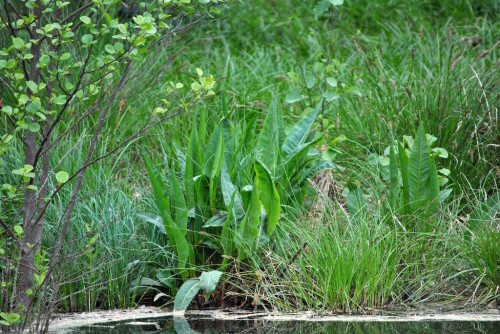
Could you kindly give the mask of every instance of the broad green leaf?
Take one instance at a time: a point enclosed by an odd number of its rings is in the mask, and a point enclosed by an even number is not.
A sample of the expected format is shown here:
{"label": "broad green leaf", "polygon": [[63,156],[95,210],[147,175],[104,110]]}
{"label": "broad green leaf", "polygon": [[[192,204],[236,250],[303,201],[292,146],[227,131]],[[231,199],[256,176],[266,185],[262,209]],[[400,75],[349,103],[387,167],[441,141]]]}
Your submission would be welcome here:
{"label": "broad green leaf", "polygon": [[116,53],[116,51],[114,47],[112,47],[114,46],[110,44],[106,44],[104,48],[105,48],[106,52],[110,53],[108,54],[112,54]]}
{"label": "broad green leaf", "polygon": [[173,199],[174,204],[175,208],[175,222],[177,226],[180,230],[183,235],[186,235],[187,231],[188,216],[188,212],[185,200],[184,195],[179,182],[173,170],[172,171],[171,176],[171,180]]}
{"label": "broad green leaf", "polygon": [[224,145],[223,134],[220,127],[221,126],[217,126],[214,131],[210,139],[205,151],[204,158],[204,173],[209,179],[209,202],[211,208],[215,208],[216,190],[216,186],[215,177],[220,173],[224,160]]}
{"label": "broad green leaf", "polygon": [[84,16],[80,16],[79,20],[80,18],[80,22],[81,21],[85,24],[90,24],[91,22],[91,21],[90,17],[86,16],[82,15]]}
{"label": "broad green leaf", "polygon": [[13,37],[12,40],[12,45],[18,50],[20,50],[24,48],[24,42],[21,38],[17,37]]}
{"label": "broad green leaf", "polygon": [[290,92],[286,95],[285,100],[286,103],[291,104],[298,102],[306,98],[307,97],[303,95],[298,92],[293,91],[291,92]]}
{"label": "broad green leaf", "polygon": [[203,291],[205,298],[206,302],[207,301],[211,293],[215,290],[218,283],[222,274],[222,272],[215,270],[208,272],[204,272],[200,275],[199,279],[201,288]]}
{"label": "broad green leaf", "polygon": [[308,169],[302,172],[301,171],[300,177],[296,183],[300,188],[306,180],[313,177],[317,174],[324,170],[338,168],[341,172],[344,169],[340,167],[329,161],[321,159],[316,159],[309,163],[308,162],[309,167]]}
{"label": "broad green leaf", "polygon": [[228,214],[221,231],[220,242],[223,249],[223,253],[226,257],[223,257],[223,267],[227,261],[227,256],[231,256],[233,252],[233,231],[231,228],[231,222],[234,218],[233,209],[235,194],[237,193],[233,193],[230,204],[228,207]]}
{"label": "broad green leaf", "polygon": [[222,121],[222,128],[224,144],[224,160],[230,170],[232,166],[231,164],[237,162],[233,157],[233,153],[235,144],[235,133],[232,122],[229,119],[225,118]]}
{"label": "broad green leaf", "polygon": [[409,201],[410,201],[409,197],[408,164],[408,158],[405,150],[402,144],[398,140],[398,150],[399,158],[401,166],[402,181],[403,185],[403,194],[400,200],[401,204],[400,205],[400,209],[402,210],[401,214],[407,214],[409,209]]}
{"label": "broad green leaf", "polygon": [[241,195],[235,185],[232,182],[225,162],[221,171],[221,187],[224,203],[228,211],[232,211],[228,208],[231,206],[234,216],[238,220],[244,217],[245,214],[243,202]]}
{"label": "broad green leaf", "polygon": [[66,183],[69,179],[69,174],[67,172],[63,171],[58,171],[60,172],[56,173],[56,179],[59,184],[63,184]]}
{"label": "broad green leaf", "polygon": [[448,158],[449,155],[447,150],[443,148],[437,147],[438,148],[433,148],[432,151],[434,154],[441,158]]}
{"label": "broad green leaf", "polygon": [[272,103],[267,114],[258,138],[256,147],[257,153],[257,160],[259,160],[268,167],[273,175],[277,168],[279,162],[280,154],[279,150],[280,134],[279,119],[278,110],[275,103]]}
{"label": "broad green leaf", "polygon": [[174,148],[176,154],[177,160],[178,165],[179,163],[180,171],[180,175],[184,176],[185,175],[186,161],[186,157],[184,153],[179,146],[175,141],[176,140],[172,140],[172,145]]}
{"label": "broad green leaf", "polygon": [[92,42],[93,38],[94,37],[90,34],[85,34],[87,35],[82,36],[81,40],[84,44],[88,45]]}
{"label": "broad green leaf", "polygon": [[446,168],[441,168],[438,172],[441,174],[446,175],[444,176],[449,176],[450,174],[450,170]]}
{"label": "broad green leaf", "polygon": [[[285,158],[282,163],[283,168],[286,168],[292,170],[301,171],[296,168],[300,161],[309,151],[311,147],[322,139],[322,137],[316,138],[316,140],[298,145],[292,149]],[[290,178],[294,175],[288,175],[288,178]]]}
{"label": "broad green leaf", "polygon": [[334,6],[338,6],[343,4],[344,0],[329,0],[330,3]]}
{"label": "broad green leaf", "polygon": [[420,125],[415,138],[409,160],[408,167],[409,200],[411,211],[416,211],[424,207],[428,199],[430,190],[428,185],[431,174],[431,166],[429,148],[425,135],[423,125]]}
{"label": "broad green leaf", "polygon": [[282,148],[282,154],[285,156],[289,155],[296,147],[304,143],[308,137],[313,124],[321,108],[322,103],[320,102],[314,110],[310,112],[307,116],[303,117],[291,130],[284,142]]}
{"label": "broad green leaf", "polygon": [[40,129],[40,125],[37,123],[29,123],[28,126],[28,130],[32,132],[38,132]]}
{"label": "broad green leaf", "polygon": [[359,186],[354,184],[349,184],[349,190],[347,194],[346,198],[348,209],[353,219],[354,220],[359,222],[361,218],[359,217],[364,217],[366,209],[365,208],[365,200],[362,192]]}
{"label": "broad green leaf", "polygon": [[201,288],[200,280],[197,278],[191,279],[186,281],[180,288],[177,293],[174,302],[174,312],[182,312],[186,310],[193,299],[197,294]]}
{"label": "broad green leaf", "polygon": [[244,127],[243,132],[240,137],[242,139],[239,144],[239,148],[238,149],[244,152],[246,152],[254,149],[255,144],[254,146],[255,131],[257,123],[257,117],[253,116],[255,117],[250,118],[250,120],[246,122]]}
{"label": "broad green leaf", "polygon": [[196,203],[195,190],[194,183],[193,179],[195,175],[200,175],[202,168],[202,154],[197,132],[195,128],[193,128],[187,150],[185,172],[184,181],[187,203],[190,209],[195,207]]}
{"label": "broad green leaf", "polygon": [[323,151],[321,155],[322,155],[322,159],[329,161],[333,161],[337,157],[338,151],[330,147],[327,148],[327,149]]}
{"label": "broad green leaf", "polygon": [[23,233],[23,228],[19,225],[15,225],[14,228],[15,233],[19,236],[21,236]]}
{"label": "broad green leaf", "polygon": [[30,80],[26,81],[26,83],[27,87],[32,91],[30,92],[36,93],[38,90],[38,85],[34,82]]}
{"label": "broad green leaf", "polygon": [[433,142],[434,144],[437,140],[437,137],[430,135],[431,134],[426,134],[426,139],[428,143],[429,147],[433,145]]}
{"label": "broad green leaf", "polygon": [[224,211],[219,211],[219,212],[208,220],[203,226],[203,228],[215,227],[219,227],[223,226],[226,220],[227,220],[228,212]]}
{"label": "broad green leaf", "polygon": [[67,53],[63,53],[60,57],[59,60],[62,61],[69,59],[71,55],[69,54],[71,53],[65,52]]}
{"label": "broad green leaf", "polygon": [[322,96],[326,99],[327,102],[331,102],[340,98],[340,95],[338,93],[332,92],[323,92]]}
{"label": "broad green leaf", "polygon": [[314,74],[312,73],[307,73],[305,76],[305,82],[306,88],[311,89],[316,85],[316,82],[317,80]]}
{"label": "broad green leaf", "polygon": [[277,190],[273,182],[269,172],[265,166],[257,160],[254,167],[256,174],[257,184],[259,191],[260,198],[266,212],[267,218],[267,233],[270,237],[272,235],[275,229],[278,222],[281,210],[280,202],[280,198]]}
{"label": "broad green leaf", "polygon": [[393,140],[391,138],[390,149],[390,154],[389,152],[390,158],[389,168],[390,178],[390,195],[389,193],[390,206],[393,213],[396,213],[397,203],[399,195],[399,174],[398,165],[394,150]]}
{"label": "broad green leaf", "polygon": [[[426,203],[427,207],[426,208],[426,218],[436,214],[440,203],[440,189],[437,170],[434,158],[430,157],[430,172],[428,185],[429,189],[429,193]],[[431,232],[428,228],[426,232]]]}
{"label": "broad green leaf", "polygon": [[451,188],[447,188],[445,189],[440,191],[439,200],[440,198],[440,203],[442,203],[448,198],[451,193],[453,189]]}
{"label": "broad green leaf", "polygon": [[149,157],[145,154],[144,158],[147,170],[150,176],[152,189],[154,194],[155,201],[160,211],[163,222],[168,239],[174,247],[176,251],[178,262],[178,269],[180,270],[182,278],[187,278],[188,272],[184,270],[189,256],[190,248],[182,230],[174,223],[170,214],[170,205],[168,199],[163,193],[164,189],[168,189],[162,180],[157,175],[153,169],[151,161]]}
{"label": "broad green leaf", "polygon": [[319,0],[319,1],[315,6],[313,9],[314,16],[317,18],[323,14],[324,13],[328,11],[331,5],[330,1],[328,0]]}
{"label": "broad green leaf", "polygon": [[216,126],[210,138],[207,146],[205,152],[203,159],[204,163],[204,174],[211,179],[218,175],[222,167],[224,152],[224,144],[222,131],[220,130],[220,126]]}
{"label": "broad green leaf", "polygon": [[326,82],[332,87],[336,88],[338,84],[336,79],[332,77],[328,77],[327,79],[326,77]]}
{"label": "broad green leaf", "polygon": [[260,219],[261,205],[259,199],[259,195],[258,186],[255,179],[252,191],[248,208],[245,216],[242,220],[235,236],[235,244],[238,250],[238,260],[243,261],[247,256],[247,249],[250,249],[254,243],[258,235],[258,227],[260,223]]}
{"label": "broad green leaf", "polygon": [[156,215],[151,213],[141,213],[136,215],[145,221],[152,224],[157,227],[162,234],[166,235],[166,231],[161,216]]}

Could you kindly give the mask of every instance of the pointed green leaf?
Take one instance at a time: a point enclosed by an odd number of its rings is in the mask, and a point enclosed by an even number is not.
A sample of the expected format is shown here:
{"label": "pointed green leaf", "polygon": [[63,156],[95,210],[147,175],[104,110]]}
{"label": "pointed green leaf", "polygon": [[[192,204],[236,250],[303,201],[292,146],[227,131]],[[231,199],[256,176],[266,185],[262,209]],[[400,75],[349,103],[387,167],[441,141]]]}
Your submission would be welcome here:
{"label": "pointed green leaf", "polygon": [[338,83],[336,79],[332,77],[327,77],[329,78],[326,78],[327,83],[332,87],[337,87]]}
{"label": "pointed green leaf", "polygon": [[188,146],[186,157],[185,173],[184,182],[188,208],[194,208],[196,204],[194,181],[193,180],[194,176],[201,174],[202,160],[201,146],[200,145],[196,129],[193,128]]}
{"label": "pointed green leaf", "polygon": [[299,187],[308,179],[313,177],[317,174],[324,170],[338,168],[342,172],[342,168],[329,161],[328,161],[321,158],[320,159],[316,159],[308,163],[309,168],[301,173],[299,178],[297,184]]}
{"label": "pointed green leaf", "polygon": [[233,153],[235,144],[235,135],[234,128],[232,123],[229,119],[225,118],[222,122],[222,128],[224,144],[224,160],[229,168],[232,168],[231,164],[237,162],[237,160],[233,158]]}
{"label": "pointed green leaf", "polygon": [[265,166],[257,160],[254,167],[255,169],[260,198],[266,212],[267,218],[267,233],[270,237],[273,233],[275,229],[278,222],[281,210],[280,202],[280,198],[277,190],[272,180],[269,172]]}
{"label": "pointed green leaf", "polygon": [[201,289],[202,289],[206,300],[208,300],[209,295],[215,290],[218,283],[222,274],[222,272],[215,270],[208,272],[203,272],[200,276],[199,280],[200,280]]}
{"label": "pointed green leaf", "polygon": [[177,226],[180,230],[183,235],[186,235],[187,231],[188,215],[188,211],[185,200],[184,195],[179,182],[173,171],[172,170],[171,179],[173,199],[175,211],[175,222]]}
{"label": "pointed green leaf", "polygon": [[219,211],[219,212],[208,220],[203,226],[203,228],[215,227],[219,227],[223,226],[227,218],[228,214],[228,212],[224,211]]}
{"label": "pointed green leaf", "polygon": [[267,114],[258,138],[256,147],[257,151],[257,159],[263,162],[270,170],[274,176],[279,160],[280,154],[279,150],[280,134],[279,122],[278,111],[276,105],[272,103]]}
{"label": "pointed green leaf", "polygon": [[163,222],[168,239],[175,248],[178,262],[178,269],[180,270],[182,278],[187,278],[188,272],[184,269],[186,266],[187,260],[189,256],[189,244],[184,236],[184,232],[174,223],[170,214],[170,205],[168,199],[163,192],[164,189],[168,189],[162,180],[158,177],[153,169],[150,157],[146,155],[144,156],[146,168],[150,176],[152,188],[153,190],[155,201],[160,211]]}
{"label": "pointed green leaf", "polygon": [[291,91],[293,92],[290,92],[286,95],[285,100],[286,103],[291,104],[298,102],[306,98],[307,97],[303,95],[299,93],[301,92]]}
{"label": "pointed green leaf", "polygon": [[188,308],[190,303],[197,294],[201,288],[200,280],[198,278],[192,279],[186,281],[180,288],[176,295],[174,302],[174,312],[179,311],[184,311]]}
{"label": "pointed green leaf", "polygon": [[352,218],[356,221],[360,222],[360,217],[365,217],[365,200],[362,192],[359,186],[354,184],[349,184],[349,190],[346,197],[348,208]]}
{"label": "pointed green leaf", "polygon": [[240,261],[245,259],[247,256],[247,250],[251,248],[255,241],[258,235],[258,227],[260,223],[260,217],[261,207],[260,203],[259,198],[258,186],[255,180],[253,187],[248,208],[245,216],[242,220],[235,236],[235,244],[238,250],[238,258]]}
{"label": "pointed green leaf", "polygon": [[214,130],[207,146],[205,150],[205,153],[203,158],[204,162],[204,174],[211,179],[218,175],[222,167],[224,152],[224,144],[222,131],[220,130],[220,126],[217,126]]}
{"label": "pointed green leaf", "polygon": [[429,188],[429,196],[427,200],[427,212],[426,216],[429,217],[437,213],[438,208],[440,203],[440,189],[437,170],[434,158],[430,157],[430,173],[428,186]]}
{"label": "pointed green leaf", "polygon": [[319,103],[317,107],[306,116],[301,119],[292,129],[286,138],[283,144],[282,149],[282,154],[285,156],[289,155],[296,147],[304,143],[308,137],[313,124],[321,108],[322,103]]}
{"label": "pointed green leaf", "polygon": [[399,195],[399,174],[398,165],[394,150],[393,141],[391,138],[390,149],[390,161],[389,165],[390,181],[390,192],[389,196],[391,209],[393,213],[396,213],[397,203]]}
{"label": "pointed green leaf", "polygon": [[[241,195],[235,185],[232,182],[226,165],[224,162],[221,172],[221,187],[224,203],[229,212],[230,204],[233,210],[234,215],[238,220],[244,217],[245,212],[243,202]],[[232,202],[234,203],[231,205]]]}
{"label": "pointed green leaf", "polygon": [[314,16],[317,18],[323,14],[324,13],[328,11],[331,5],[330,1],[328,0],[320,0],[315,6],[313,10]]}
{"label": "pointed green leaf", "polygon": [[428,185],[431,172],[429,149],[425,135],[423,125],[420,126],[415,137],[408,165],[409,204],[412,211],[417,211],[425,205],[429,195],[429,189]]}
{"label": "pointed green leaf", "polygon": [[[228,214],[223,226],[221,233],[220,242],[223,249],[223,255],[232,256],[233,250],[233,231],[231,228],[231,221],[234,219],[233,208],[235,196],[236,193],[233,193],[230,204],[228,207]],[[223,259],[223,266],[227,262],[227,258],[225,256]]]}
{"label": "pointed green leaf", "polygon": [[409,196],[408,173],[408,158],[405,150],[402,144],[398,141],[398,152],[399,158],[401,165],[401,170],[403,186],[403,194],[400,200],[401,204],[400,203],[401,214],[407,214],[409,211]]}
{"label": "pointed green leaf", "polygon": [[157,227],[162,234],[166,235],[166,231],[161,216],[155,215],[157,214],[147,213],[141,213],[136,215],[145,221],[152,224]]}
{"label": "pointed green leaf", "polygon": [[257,123],[257,117],[255,116],[249,119],[245,124],[242,134],[239,137],[243,139],[239,142],[239,145],[238,150],[245,152],[249,151],[254,149],[255,145],[254,143],[255,139],[255,134]]}
{"label": "pointed green leaf", "polygon": [[[283,167],[286,168],[289,166],[291,167],[290,169],[294,170],[298,169],[296,167],[299,163],[302,158],[309,152],[310,148],[322,139],[322,137],[320,137],[315,140],[306,143],[300,144],[293,148],[288,154],[283,161],[282,164]],[[292,178],[292,174],[287,177]]]}

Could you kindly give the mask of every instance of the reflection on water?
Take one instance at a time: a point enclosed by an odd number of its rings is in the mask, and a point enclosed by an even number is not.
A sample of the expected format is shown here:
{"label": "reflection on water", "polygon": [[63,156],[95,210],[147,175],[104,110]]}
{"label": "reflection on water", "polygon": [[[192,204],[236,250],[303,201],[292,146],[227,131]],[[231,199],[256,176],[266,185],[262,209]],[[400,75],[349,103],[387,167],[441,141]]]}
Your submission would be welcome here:
{"label": "reflection on water", "polygon": [[315,322],[293,321],[270,321],[259,319],[248,320],[228,321],[206,319],[182,318],[159,318],[155,319],[126,322],[107,323],[103,325],[95,325],[82,327],[74,330],[72,334],[80,333],[87,334],[130,334],[135,333],[160,334],[187,334],[206,333],[221,334],[226,333],[251,334],[255,333],[272,334],[284,333],[288,334],[303,333],[307,334],[318,333],[371,334],[385,333],[396,334],[427,334],[462,333],[467,334],[475,333],[500,334],[500,322],[459,322],[453,321],[393,322]]}

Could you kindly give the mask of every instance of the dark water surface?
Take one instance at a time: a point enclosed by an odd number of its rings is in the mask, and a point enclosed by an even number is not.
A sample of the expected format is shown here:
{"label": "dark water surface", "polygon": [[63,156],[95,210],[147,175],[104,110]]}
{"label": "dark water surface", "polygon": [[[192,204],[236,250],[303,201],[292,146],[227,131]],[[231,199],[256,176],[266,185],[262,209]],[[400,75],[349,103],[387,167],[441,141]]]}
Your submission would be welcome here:
{"label": "dark water surface", "polygon": [[310,334],[314,333],[373,334],[384,333],[441,334],[462,333],[466,334],[473,333],[500,334],[500,321],[487,321],[483,322],[465,321],[431,321],[409,322],[328,322],[294,321],[271,321],[259,319],[230,321],[222,320],[183,318],[175,318],[169,317],[123,322],[112,322],[100,325],[91,325],[74,329],[71,334],[81,333],[86,334],[119,334],[146,333],[151,334],[155,333],[162,334],[172,333],[183,334],[208,333],[218,334],[229,333],[247,334],[254,333],[279,333],[290,334],[299,333]]}

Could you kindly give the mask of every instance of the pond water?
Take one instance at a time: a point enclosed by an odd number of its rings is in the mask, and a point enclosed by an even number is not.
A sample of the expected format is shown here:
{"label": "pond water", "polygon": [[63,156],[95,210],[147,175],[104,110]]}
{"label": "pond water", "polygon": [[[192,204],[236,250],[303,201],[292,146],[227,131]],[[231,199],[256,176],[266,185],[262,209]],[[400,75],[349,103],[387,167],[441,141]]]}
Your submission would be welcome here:
{"label": "pond water", "polygon": [[79,327],[64,333],[71,334],[130,334],[134,333],[163,334],[171,333],[184,334],[209,333],[217,334],[230,333],[248,334],[255,333],[282,333],[287,334],[302,333],[306,334],[319,333],[367,334],[398,333],[424,334],[462,333],[467,334],[471,333],[500,334],[500,321],[387,321],[368,322],[362,321],[358,322],[338,321],[327,322],[299,321],[271,321],[262,319],[240,320],[222,320],[191,318],[178,318],[166,317],[147,320],[109,322],[104,324]]}

